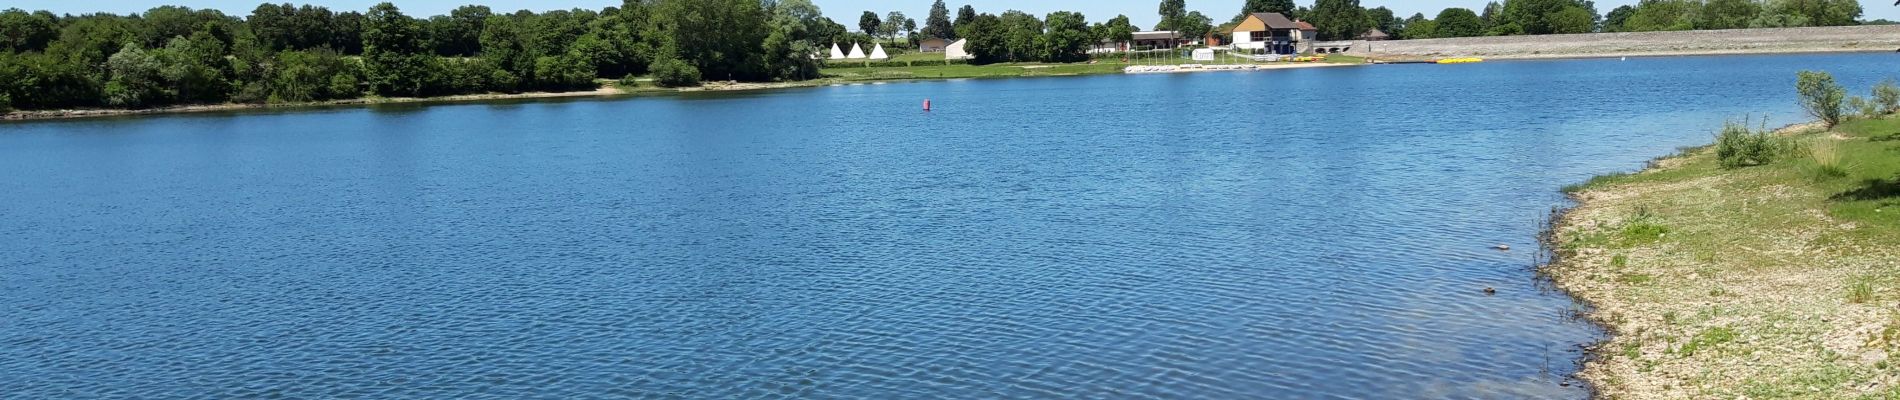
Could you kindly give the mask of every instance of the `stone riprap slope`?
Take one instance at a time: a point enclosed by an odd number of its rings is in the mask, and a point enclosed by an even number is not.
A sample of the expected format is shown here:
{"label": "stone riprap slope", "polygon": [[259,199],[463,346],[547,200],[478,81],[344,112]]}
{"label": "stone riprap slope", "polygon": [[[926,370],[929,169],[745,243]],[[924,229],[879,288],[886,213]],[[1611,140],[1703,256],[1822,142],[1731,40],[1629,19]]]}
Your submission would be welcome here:
{"label": "stone riprap slope", "polygon": [[1475,57],[1507,59],[1688,55],[1900,51],[1900,26],[1872,26],[1757,29],[1659,32],[1609,33],[1429,39],[1371,42],[1369,51],[1364,42],[1347,53],[1395,58]]}

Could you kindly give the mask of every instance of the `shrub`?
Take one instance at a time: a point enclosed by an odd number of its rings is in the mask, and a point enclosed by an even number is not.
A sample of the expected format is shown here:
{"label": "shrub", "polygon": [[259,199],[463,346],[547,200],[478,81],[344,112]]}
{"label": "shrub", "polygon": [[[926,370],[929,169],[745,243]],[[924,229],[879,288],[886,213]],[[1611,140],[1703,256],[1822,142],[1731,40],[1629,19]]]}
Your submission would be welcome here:
{"label": "shrub", "polygon": [[1845,109],[1854,113],[1856,117],[1871,119],[1880,115],[1877,103],[1866,98],[1857,96],[1847,98],[1844,105]]}
{"label": "shrub", "polygon": [[1834,79],[1829,73],[1818,71],[1799,71],[1797,77],[1796,88],[1803,108],[1810,116],[1822,122],[1830,130],[1840,122],[1845,91]]}
{"label": "shrub", "polygon": [[1833,140],[1823,139],[1808,147],[1808,152],[1814,163],[1813,176],[1816,180],[1822,180],[1846,177],[1848,173],[1846,167],[1842,165],[1837,143]]}
{"label": "shrub", "polygon": [[1716,137],[1716,154],[1722,168],[1738,168],[1747,166],[1762,165],[1770,163],[1793,147],[1783,139],[1766,130],[1755,130],[1748,127],[1746,120],[1739,122],[1731,121],[1726,123]]}
{"label": "shrub", "polygon": [[1894,80],[1890,78],[1882,81],[1873,88],[1873,101],[1879,108],[1881,114],[1891,114],[1896,112],[1900,112],[1900,85]]}
{"label": "shrub", "polygon": [[663,87],[691,87],[700,85],[701,73],[696,67],[678,59],[668,58],[653,63],[649,68],[655,79],[655,83]]}
{"label": "shrub", "polygon": [[11,104],[11,100],[10,96],[6,93],[0,93],[0,113],[6,113],[12,111]]}
{"label": "shrub", "polygon": [[557,90],[571,90],[597,87],[594,81],[596,71],[594,65],[585,58],[573,55],[540,57],[537,61],[535,71],[535,77],[540,81],[539,88]]}

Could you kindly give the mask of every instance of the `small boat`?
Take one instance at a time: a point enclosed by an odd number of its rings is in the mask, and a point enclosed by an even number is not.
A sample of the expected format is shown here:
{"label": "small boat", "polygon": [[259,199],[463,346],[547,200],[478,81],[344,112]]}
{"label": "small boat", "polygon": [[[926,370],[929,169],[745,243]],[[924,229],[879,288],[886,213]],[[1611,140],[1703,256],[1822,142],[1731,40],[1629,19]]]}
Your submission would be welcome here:
{"label": "small boat", "polygon": [[1472,58],[1455,58],[1441,59],[1436,61],[1437,64],[1454,64],[1477,63],[1485,61],[1480,58],[1470,57]]}

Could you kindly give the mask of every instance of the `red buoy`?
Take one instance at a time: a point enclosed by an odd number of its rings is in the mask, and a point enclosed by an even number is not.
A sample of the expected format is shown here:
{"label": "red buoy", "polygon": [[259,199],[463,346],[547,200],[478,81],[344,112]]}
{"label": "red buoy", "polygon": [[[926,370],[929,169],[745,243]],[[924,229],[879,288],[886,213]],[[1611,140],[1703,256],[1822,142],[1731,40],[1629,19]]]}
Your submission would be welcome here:
{"label": "red buoy", "polygon": [[930,111],[931,109],[931,102],[929,99],[925,99],[923,103],[923,110],[926,111]]}

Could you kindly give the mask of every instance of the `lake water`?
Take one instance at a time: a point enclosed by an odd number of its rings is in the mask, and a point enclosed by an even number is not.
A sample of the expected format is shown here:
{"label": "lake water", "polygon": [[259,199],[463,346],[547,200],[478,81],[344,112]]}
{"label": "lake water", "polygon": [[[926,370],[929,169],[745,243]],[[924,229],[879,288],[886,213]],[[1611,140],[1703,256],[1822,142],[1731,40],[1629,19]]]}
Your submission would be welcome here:
{"label": "lake water", "polygon": [[1260,72],[931,82],[611,100],[198,115],[0,125],[0,398],[448,397],[867,398],[1582,398],[1588,390],[1568,377],[1597,328],[1566,318],[1578,306],[1534,277],[1535,233],[1550,208],[1567,204],[1557,189],[1599,173],[1630,170],[1677,147],[1706,143],[1724,118],[1767,112],[1775,123],[1795,123],[1794,71],[1828,69],[1858,93],[1892,71],[1894,54],[1511,62],[1448,66],[1389,66]]}

